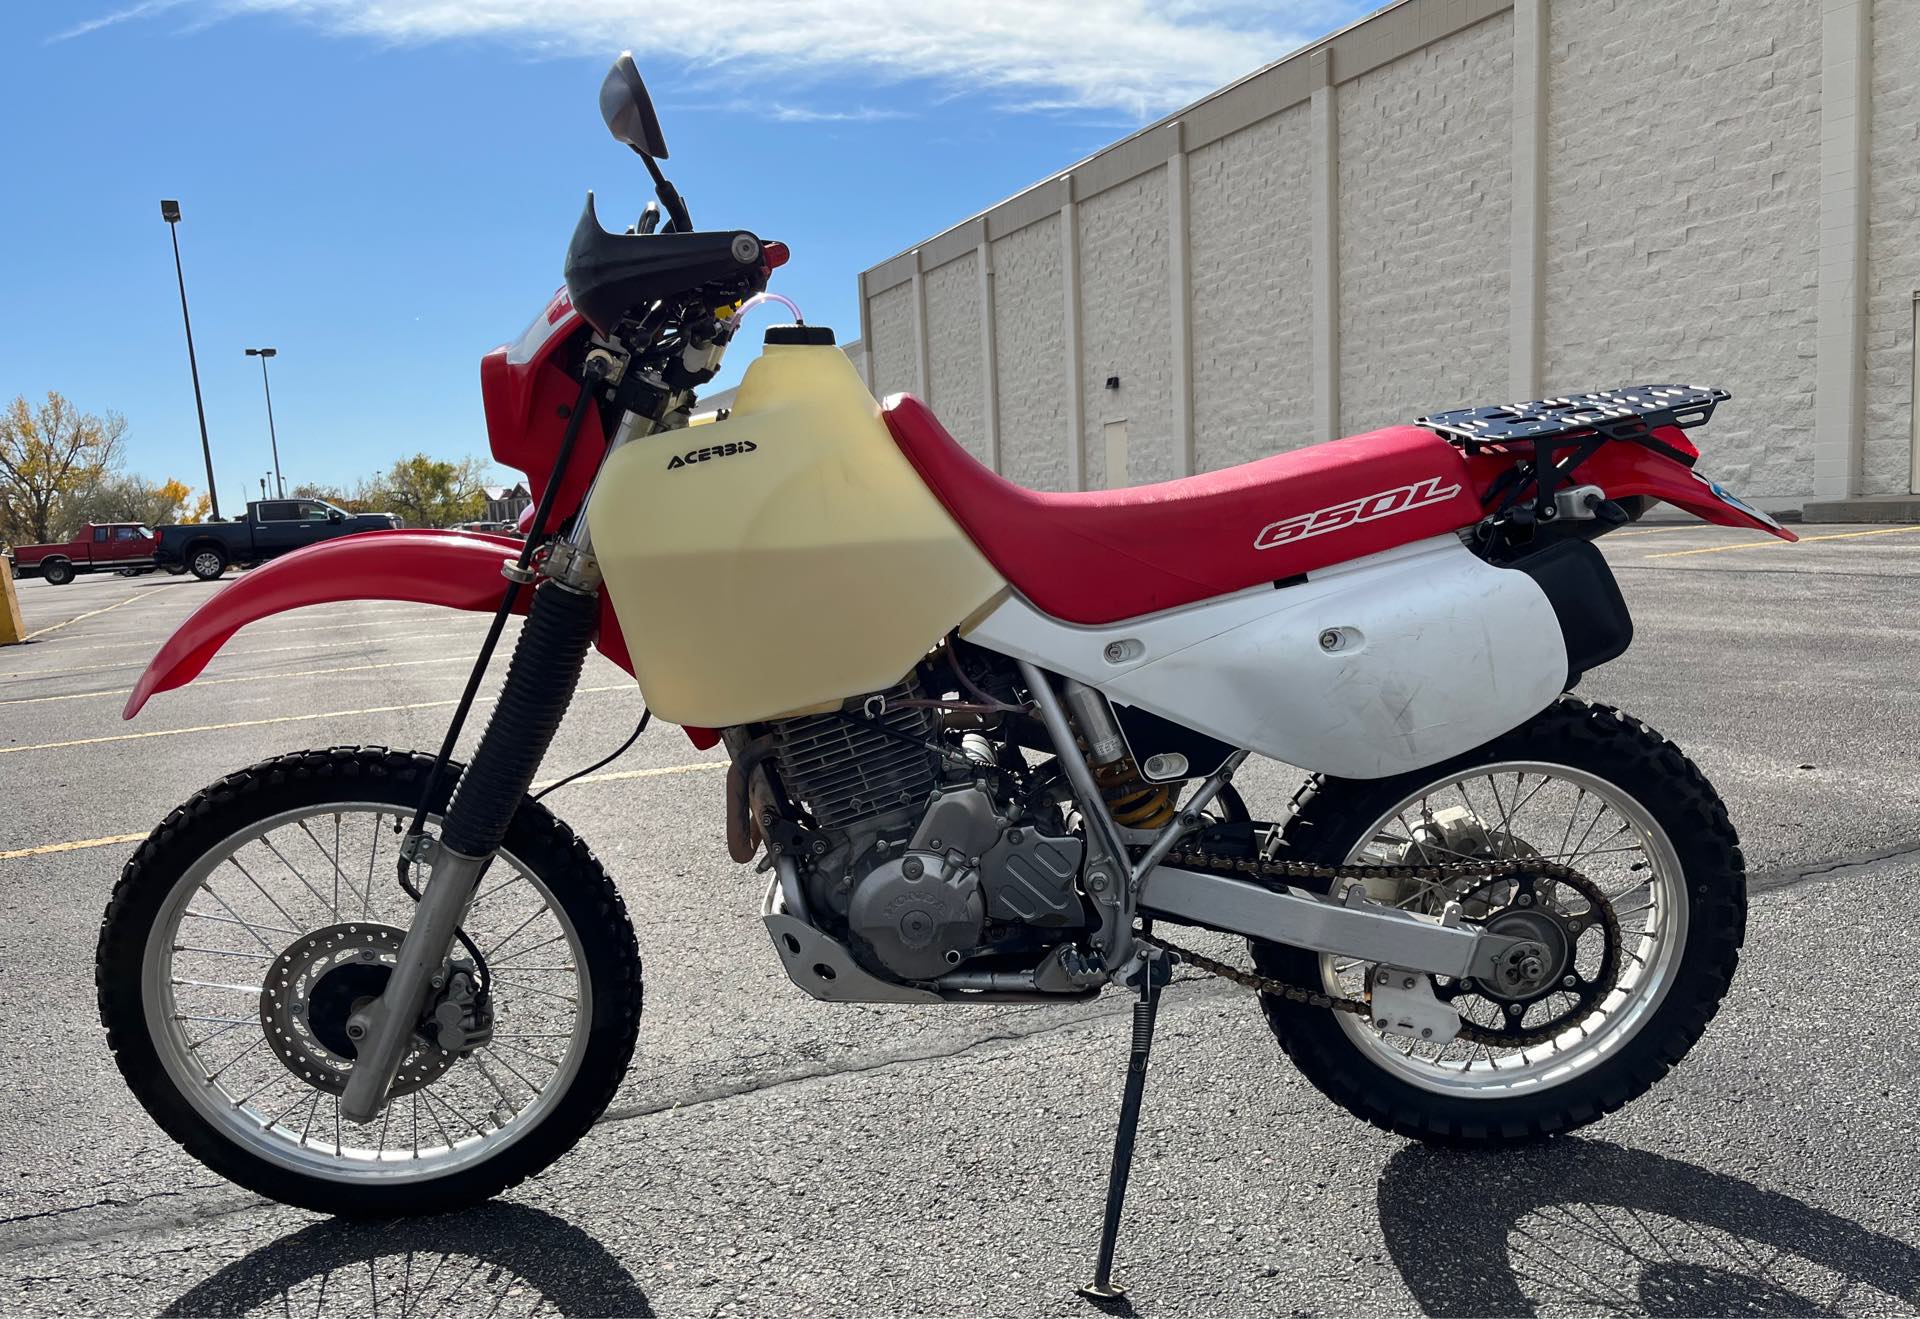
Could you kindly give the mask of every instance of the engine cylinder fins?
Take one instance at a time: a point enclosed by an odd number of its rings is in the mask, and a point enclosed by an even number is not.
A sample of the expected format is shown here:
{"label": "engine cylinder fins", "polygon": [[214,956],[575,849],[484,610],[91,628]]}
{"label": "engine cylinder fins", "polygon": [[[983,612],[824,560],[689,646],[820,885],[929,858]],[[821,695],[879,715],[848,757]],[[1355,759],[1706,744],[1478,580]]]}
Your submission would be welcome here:
{"label": "engine cylinder fins", "polygon": [[[772,726],[774,762],[790,795],[807,806],[821,828],[835,830],[924,801],[936,787],[936,757],[924,744],[935,736],[931,710],[897,703],[921,697],[917,678],[910,677],[889,690],[849,700],[843,708],[853,719],[830,713],[777,721]],[[868,724],[878,723],[915,741],[882,732]]]}

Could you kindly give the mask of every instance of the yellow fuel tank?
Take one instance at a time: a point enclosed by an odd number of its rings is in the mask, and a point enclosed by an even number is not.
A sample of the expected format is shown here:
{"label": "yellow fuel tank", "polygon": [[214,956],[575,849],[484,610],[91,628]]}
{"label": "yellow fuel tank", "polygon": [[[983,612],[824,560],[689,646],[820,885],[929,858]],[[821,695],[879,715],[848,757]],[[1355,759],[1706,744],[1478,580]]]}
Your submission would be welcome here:
{"label": "yellow fuel tank", "polygon": [[929,491],[886,429],[877,404],[839,348],[773,344],[747,369],[728,420],[630,441],[606,461],[587,512],[594,546],[643,694],[657,716],[681,724],[723,727],[819,708],[896,683],[944,635],[996,598],[1007,585]]}

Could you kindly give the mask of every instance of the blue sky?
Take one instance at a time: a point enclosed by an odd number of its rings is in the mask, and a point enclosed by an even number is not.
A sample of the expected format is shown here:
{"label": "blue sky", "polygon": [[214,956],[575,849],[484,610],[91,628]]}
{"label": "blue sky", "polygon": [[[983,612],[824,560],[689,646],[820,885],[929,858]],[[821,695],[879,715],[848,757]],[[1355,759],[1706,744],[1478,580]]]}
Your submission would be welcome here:
{"label": "blue sky", "polygon": [[[637,212],[651,194],[640,163],[609,139],[597,116],[596,89],[610,57],[631,46],[653,89],[673,154],[669,169],[703,227],[743,227],[788,242],[795,256],[773,285],[847,340],[857,335],[855,272],[1366,11],[1351,0],[1021,0],[753,0],[143,0],[14,0],[0,8],[5,200],[0,224],[0,397],[59,390],[84,408],[127,416],[131,468],[204,484],[162,196],[182,201],[180,236],[221,499],[229,504],[270,466],[258,364],[242,347],[272,344],[275,416],[287,480],[350,481],[407,454],[486,455],[477,358],[515,335],[558,285],[563,248],[590,187],[609,226]],[[738,351],[722,384],[751,356]]]}

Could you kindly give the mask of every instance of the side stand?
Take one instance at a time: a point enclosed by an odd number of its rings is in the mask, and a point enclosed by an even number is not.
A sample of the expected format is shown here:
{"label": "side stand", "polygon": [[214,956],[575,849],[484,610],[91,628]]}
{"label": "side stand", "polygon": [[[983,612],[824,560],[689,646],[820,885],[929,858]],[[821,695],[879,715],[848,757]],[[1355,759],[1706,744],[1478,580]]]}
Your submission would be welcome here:
{"label": "side stand", "polygon": [[1094,1279],[1077,1289],[1079,1294],[1097,1302],[1113,1302],[1125,1296],[1125,1288],[1113,1283],[1111,1276],[1116,1240],[1129,1178],[1159,1002],[1171,968],[1170,957],[1156,950],[1140,970],[1140,999],[1133,1004],[1131,1049],[1112,1161]]}

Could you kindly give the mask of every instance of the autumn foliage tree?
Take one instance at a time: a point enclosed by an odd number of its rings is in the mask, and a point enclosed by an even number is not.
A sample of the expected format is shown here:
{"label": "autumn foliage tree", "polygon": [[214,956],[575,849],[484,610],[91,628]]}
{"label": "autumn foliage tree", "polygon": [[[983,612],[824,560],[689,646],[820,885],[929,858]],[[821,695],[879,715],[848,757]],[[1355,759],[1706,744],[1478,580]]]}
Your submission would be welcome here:
{"label": "autumn foliage tree", "polygon": [[41,406],[31,408],[24,396],[17,396],[0,416],[0,541],[19,544],[54,540],[63,503],[100,484],[115,468],[126,427],[124,418],[110,410],[103,417],[80,411],[58,393],[50,390]]}

